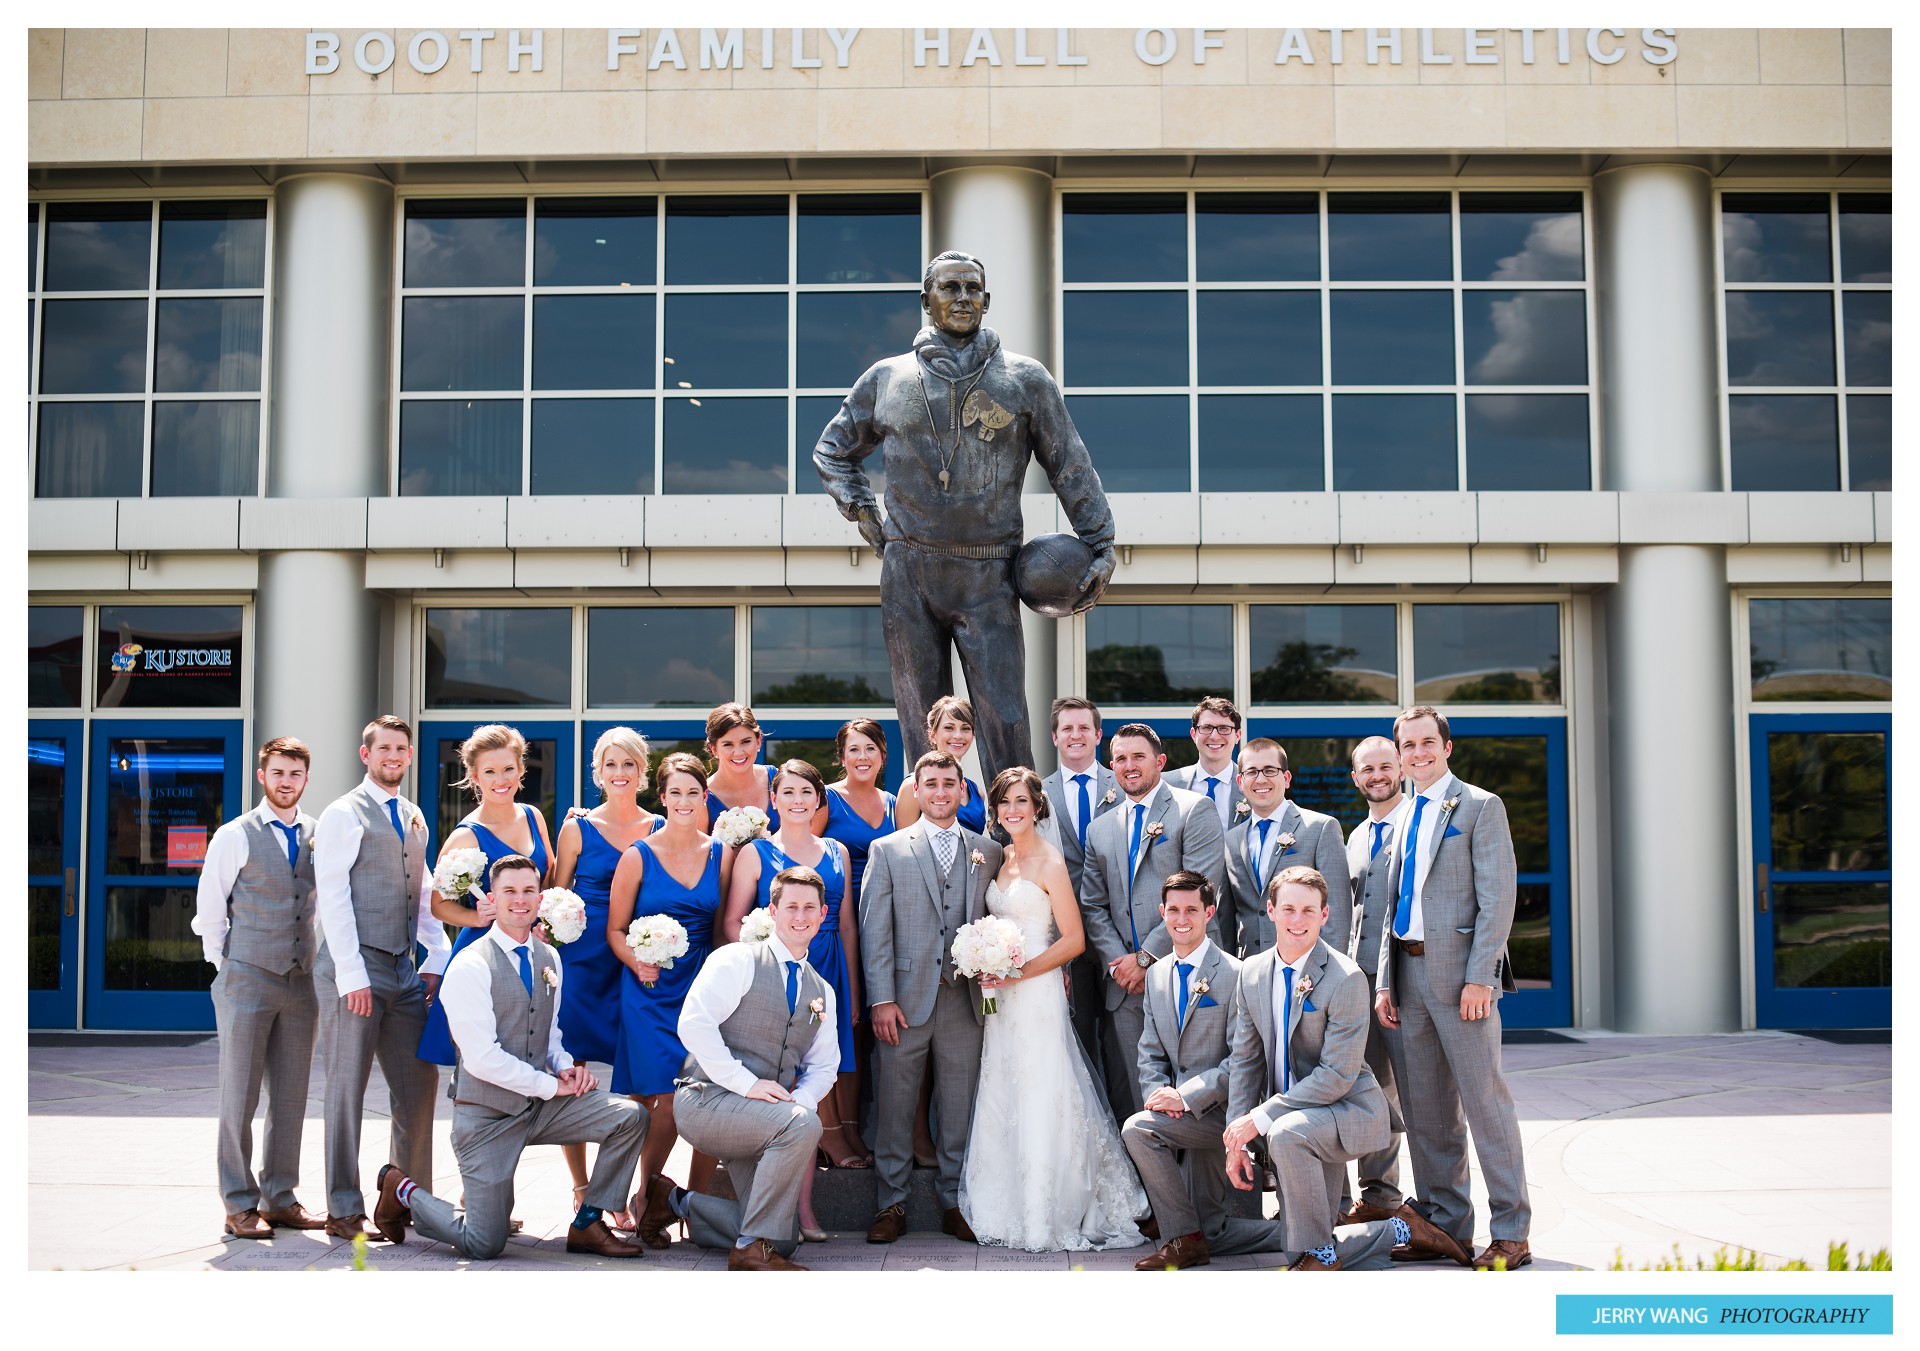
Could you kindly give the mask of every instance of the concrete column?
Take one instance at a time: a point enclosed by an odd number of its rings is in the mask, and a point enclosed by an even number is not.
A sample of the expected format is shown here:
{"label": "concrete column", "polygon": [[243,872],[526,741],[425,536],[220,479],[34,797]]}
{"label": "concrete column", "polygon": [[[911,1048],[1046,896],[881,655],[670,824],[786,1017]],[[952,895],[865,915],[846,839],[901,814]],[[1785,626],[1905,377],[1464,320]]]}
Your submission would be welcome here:
{"label": "concrete column", "polygon": [[[1611,807],[1611,851],[1616,1027],[1629,1032],[1706,1033],[1738,1028],[1742,952],[1740,939],[1731,635],[1724,549],[1716,545],[1634,545],[1621,547],[1619,583],[1605,599]],[[1721,492],[1711,184],[1703,168],[1647,163],[1608,170],[1595,177],[1595,227],[1603,486],[1618,491]],[[1663,787],[1677,771],[1688,778],[1684,812],[1676,819],[1674,793]]]}
{"label": "concrete column", "polygon": [[[1057,370],[1052,344],[1052,178],[1037,169],[1011,165],[976,165],[940,170],[931,179],[931,252],[957,249],[977,256],[985,266],[992,302],[985,322],[998,332],[1007,350],[1037,358]],[[1032,764],[1044,774],[1052,769],[1054,752],[1046,730],[1048,709],[1055,694],[1056,622],[1023,609],[1027,699],[1035,746]],[[1032,465],[1024,488],[1027,494],[1045,494],[1051,505],[1051,488],[1039,466]],[[1047,525],[1028,529],[1028,538],[1053,528]]]}
{"label": "concrete column", "polygon": [[[329,173],[298,176],[280,184],[276,193],[272,373],[267,494],[287,498],[368,497],[386,495],[392,331],[393,195],[383,180]],[[316,810],[353,785],[363,773],[356,754],[361,727],[382,709],[377,707],[380,606],[365,586],[362,550],[302,550],[263,552],[256,608],[255,726],[258,736],[299,735],[312,747],[315,762],[306,801]]]}

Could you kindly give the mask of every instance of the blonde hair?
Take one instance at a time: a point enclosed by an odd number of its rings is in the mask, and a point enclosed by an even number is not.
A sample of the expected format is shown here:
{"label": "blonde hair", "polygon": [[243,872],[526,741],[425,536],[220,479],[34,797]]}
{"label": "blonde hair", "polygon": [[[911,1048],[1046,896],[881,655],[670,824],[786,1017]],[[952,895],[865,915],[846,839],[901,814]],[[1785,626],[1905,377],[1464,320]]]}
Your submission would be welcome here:
{"label": "blonde hair", "polygon": [[590,767],[591,782],[605,794],[605,788],[601,773],[607,751],[614,749],[624,750],[633,757],[641,768],[641,776],[644,781],[649,756],[649,747],[644,735],[632,728],[623,725],[610,728],[601,734],[594,746]]}
{"label": "blonde hair", "polygon": [[507,750],[512,752],[519,767],[524,771],[527,743],[523,735],[514,727],[496,723],[478,727],[461,745],[459,754],[464,772],[463,777],[453,786],[471,789],[477,801],[481,794],[481,787],[473,777],[479,755],[499,750]]}

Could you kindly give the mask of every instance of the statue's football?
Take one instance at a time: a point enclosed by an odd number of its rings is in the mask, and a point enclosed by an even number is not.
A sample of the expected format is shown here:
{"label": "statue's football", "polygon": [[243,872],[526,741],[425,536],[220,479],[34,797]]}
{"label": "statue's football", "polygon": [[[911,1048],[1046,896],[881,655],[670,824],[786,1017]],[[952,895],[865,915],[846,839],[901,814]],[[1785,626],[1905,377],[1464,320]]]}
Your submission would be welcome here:
{"label": "statue's football", "polygon": [[1094,557],[1092,549],[1074,534],[1052,533],[1033,538],[1023,545],[1014,561],[1014,582],[1021,600],[1034,611],[1053,618],[1064,618],[1091,607],[1098,597],[1083,597],[1079,582]]}

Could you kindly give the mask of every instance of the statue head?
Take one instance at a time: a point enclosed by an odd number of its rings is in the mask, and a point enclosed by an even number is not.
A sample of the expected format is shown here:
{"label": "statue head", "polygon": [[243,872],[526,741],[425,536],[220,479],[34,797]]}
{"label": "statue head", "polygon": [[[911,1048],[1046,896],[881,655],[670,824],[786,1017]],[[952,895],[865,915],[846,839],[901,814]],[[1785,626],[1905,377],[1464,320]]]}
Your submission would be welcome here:
{"label": "statue head", "polygon": [[922,306],[932,325],[954,337],[970,338],[977,332],[992,299],[986,288],[985,267],[976,257],[949,249],[930,260],[923,275]]}

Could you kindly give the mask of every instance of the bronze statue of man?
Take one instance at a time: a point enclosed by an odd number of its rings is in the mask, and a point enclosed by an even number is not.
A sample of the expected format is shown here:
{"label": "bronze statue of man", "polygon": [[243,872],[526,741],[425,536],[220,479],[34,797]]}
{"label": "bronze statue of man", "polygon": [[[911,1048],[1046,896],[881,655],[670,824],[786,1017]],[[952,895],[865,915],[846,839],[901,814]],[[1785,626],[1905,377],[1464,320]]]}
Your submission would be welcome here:
{"label": "bronze statue of man", "polygon": [[[930,323],[916,335],[913,351],[878,362],[860,377],[821,436],[812,458],[828,492],[880,556],[883,624],[908,767],[928,748],[925,711],[953,688],[949,650],[956,647],[973,705],[982,764],[988,782],[1005,767],[1032,764],[1033,752],[1025,688],[1025,652],[1012,563],[1023,541],[1022,490],[1029,461],[1037,458],[1092,560],[1078,580],[1082,608],[1096,601],[1114,571],[1114,523],[1101,482],[1053,378],[1039,361],[1004,351],[997,333],[981,324],[991,300],[983,264],[970,255],[949,251],[932,258],[923,277],[922,305]],[[877,448],[888,480],[883,518],[862,464]]]}

